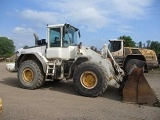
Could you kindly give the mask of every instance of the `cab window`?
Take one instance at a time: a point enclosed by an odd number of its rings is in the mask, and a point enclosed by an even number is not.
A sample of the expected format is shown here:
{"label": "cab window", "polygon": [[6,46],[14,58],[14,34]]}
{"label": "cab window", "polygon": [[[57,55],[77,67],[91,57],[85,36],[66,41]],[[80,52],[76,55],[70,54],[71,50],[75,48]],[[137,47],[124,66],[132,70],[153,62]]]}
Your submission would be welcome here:
{"label": "cab window", "polygon": [[63,43],[62,41],[63,47],[73,46],[77,45],[77,34],[76,30],[70,27],[68,29],[67,27],[67,32],[64,34],[63,39]]}
{"label": "cab window", "polygon": [[61,45],[61,41],[60,38],[61,40],[60,32],[60,28],[51,28],[50,31],[50,47],[60,47]]}
{"label": "cab window", "polygon": [[110,41],[110,43],[108,47],[111,52],[115,52],[121,49],[121,41]]}

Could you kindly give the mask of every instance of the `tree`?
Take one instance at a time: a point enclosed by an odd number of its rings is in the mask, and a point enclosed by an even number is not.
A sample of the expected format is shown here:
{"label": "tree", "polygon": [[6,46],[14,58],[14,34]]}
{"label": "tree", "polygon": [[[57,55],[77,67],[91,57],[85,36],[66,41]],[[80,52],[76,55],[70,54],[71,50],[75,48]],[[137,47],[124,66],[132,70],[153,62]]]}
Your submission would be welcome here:
{"label": "tree", "polygon": [[156,53],[160,53],[160,42],[156,41],[151,41],[149,48],[150,49],[154,50]]}
{"label": "tree", "polygon": [[149,48],[151,43],[151,40],[147,40],[146,42],[147,44],[147,48]]}
{"label": "tree", "polygon": [[140,45],[137,47],[142,48],[142,43],[141,40],[138,44]]}
{"label": "tree", "polygon": [[10,39],[9,39],[6,37],[0,37],[0,57],[4,57],[5,58],[9,57],[13,55],[15,50],[14,42]]}
{"label": "tree", "polygon": [[123,39],[124,41],[124,46],[127,47],[135,47],[135,43],[130,36],[126,36],[124,35],[122,36],[121,36],[117,39]]}

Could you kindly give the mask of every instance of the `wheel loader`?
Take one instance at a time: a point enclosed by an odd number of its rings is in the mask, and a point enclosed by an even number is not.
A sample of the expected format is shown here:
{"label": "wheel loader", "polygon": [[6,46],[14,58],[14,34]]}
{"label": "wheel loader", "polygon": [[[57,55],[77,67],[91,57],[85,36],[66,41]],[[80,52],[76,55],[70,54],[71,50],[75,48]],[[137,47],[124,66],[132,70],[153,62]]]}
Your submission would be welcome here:
{"label": "wheel loader", "polygon": [[148,72],[148,70],[154,69],[159,67],[158,62],[156,55],[156,53],[152,50],[141,48],[129,47],[125,47],[124,44],[125,41],[121,39],[113,39],[108,41],[110,42],[109,45],[109,49],[113,56],[116,61],[119,65],[125,72],[129,72],[126,66],[128,65],[126,64],[130,64],[130,60],[135,59],[135,61],[131,61],[134,62],[136,65],[140,63],[136,61],[136,60],[140,60],[145,62],[146,63],[143,68],[144,72]]}
{"label": "wheel loader", "polygon": [[[132,66],[135,68],[126,75],[116,62],[113,57],[106,44],[101,48],[101,53],[99,53],[89,47],[83,46],[81,42],[78,45],[77,40],[80,35],[80,30],[72,25],[65,23],[67,24],[47,25],[47,40],[43,39],[39,40],[38,34],[34,34],[35,38],[35,46],[31,47],[27,47],[19,49],[16,53],[17,57],[15,63],[11,63],[6,65],[7,70],[12,71],[16,71],[18,74],[18,80],[21,87],[27,89],[36,89],[42,87],[45,81],[49,79],[58,82],[62,80],[67,80],[72,79],[74,84],[75,88],[81,95],[89,97],[95,97],[100,95],[106,90],[108,86],[113,86],[117,88],[122,88],[123,97],[125,102],[130,102],[129,97],[135,98],[131,102],[142,104],[147,104],[154,105],[158,103],[158,101],[154,95],[151,89],[143,75],[140,69],[134,65],[129,65],[129,67],[133,68]],[[146,88],[149,92],[144,91],[138,88],[141,81],[144,85],[148,85]],[[139,101],[138,97],[146,98],[143,100]],[[137,85],[133,88],[131,84],[133,83]],[[138,93],[137,88],[142,94],[140,95],[136,93]],[[134,76],[137,76],[136,81],[134,77]],[[135,93],[133,97],[131,93]],[[144,92],[148,95],[143,95]],[[153,100],[149,101],[151,97]]]}

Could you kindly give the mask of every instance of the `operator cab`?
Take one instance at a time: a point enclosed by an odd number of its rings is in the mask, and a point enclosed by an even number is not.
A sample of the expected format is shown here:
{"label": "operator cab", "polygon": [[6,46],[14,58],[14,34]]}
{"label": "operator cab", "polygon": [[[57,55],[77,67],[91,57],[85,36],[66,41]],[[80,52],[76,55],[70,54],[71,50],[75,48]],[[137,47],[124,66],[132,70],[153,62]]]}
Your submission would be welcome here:
{"label": "operator cab", "polygon": [[52,25],[48,26],[48,35],[49,39],[48,37],[49,42],[48,47],[61,47],[76,46],[77,44],[77,31],[79,34],[79,30],[76,28],[68,24],[61,24],[63,25],[59,24],[61,25]]}
{"label": "operator cab", "polygon": [[70,59],[75,58],[75,54],[74,51],[76,50],[74,50],[77,45],[78,45],[77,41],[78,35],[80,38],[80,33],[79,29],[74,27],[69,24],[61,24],[57,25],[50,25],[46,26],[48,27],[47,34],[48,32],[47,38],[48,36],[47,52],[46,56],[48,57],[46,58],[55,58]]}
{"label": "operator cab", "polygon": [[110,44],[109,42],[108,48],[110,51],[111,53],[112,51],[113,56],[123,56],[123,51],[124,53],[123,48],[123,42],[124,40],[119,39],[121,40],[114,39],[113,40],[109,40]]}

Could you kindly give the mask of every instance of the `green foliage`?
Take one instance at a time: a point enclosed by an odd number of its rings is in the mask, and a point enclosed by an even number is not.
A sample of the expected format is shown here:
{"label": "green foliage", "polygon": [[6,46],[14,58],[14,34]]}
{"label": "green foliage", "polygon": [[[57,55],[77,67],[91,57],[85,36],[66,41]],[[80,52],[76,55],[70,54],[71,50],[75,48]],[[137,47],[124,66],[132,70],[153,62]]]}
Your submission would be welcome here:
{"label": "green foliage", "polygon": [[145,45],[145,42],[144,44],[140,41],[137,45],[136,47],[136,44],[132,39],[130,36],[126,36],[124,35],[122,36],[121,36],[117,39],[123,39],[124,41],[124,46],[127,47],[134,47],[145,48],[149,49],[154,50],[157,54],[160,53],[160,42],[156,41],[147,40]]}
{"label": "green foliage", "polygon": [[126,36],[124,35],[122,36],[121,36],[117,39],[123,39],[124,41],[124,46],[127,47],[135,47],[135,43],[130,36]]}
{"label": "green foliage", "polygon": [[151,44],[147,45],[147,48],[153,50],[157,53],[160,53],[160,42],[156,41],[153,41],[147,40],[151,42],[149,43]]}
{"label": "green foliage", "polygon": [[138,44],[138,47],[141,48],[142,48],[142,44],[141,40]]}
{"label": "green foliage", "polygon": [[151,40],[147,40],[146,42],[147,44],[147,48],[149,48],[151,44]]}
{"label": "green foliage", "polygon": [[0,57],[4,57],[5,58],[9,57],[13,55],[15,50],[14,42],[10,39],[9,39],[6,37],[0,37]]}

